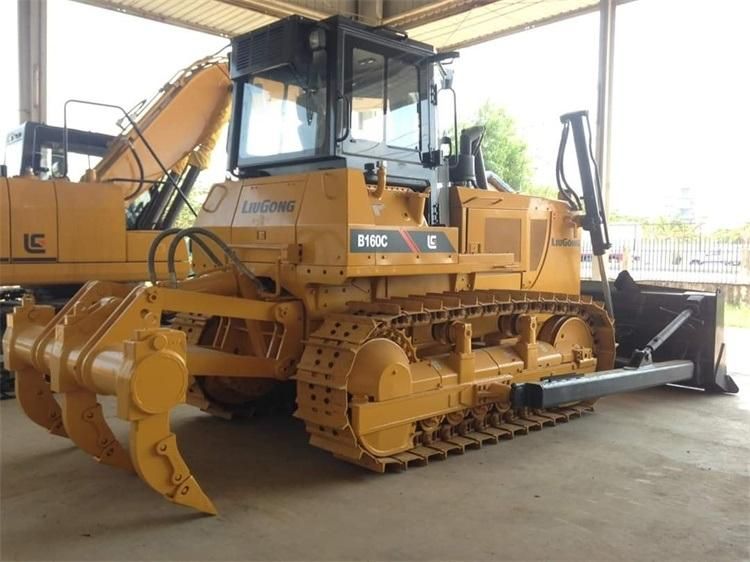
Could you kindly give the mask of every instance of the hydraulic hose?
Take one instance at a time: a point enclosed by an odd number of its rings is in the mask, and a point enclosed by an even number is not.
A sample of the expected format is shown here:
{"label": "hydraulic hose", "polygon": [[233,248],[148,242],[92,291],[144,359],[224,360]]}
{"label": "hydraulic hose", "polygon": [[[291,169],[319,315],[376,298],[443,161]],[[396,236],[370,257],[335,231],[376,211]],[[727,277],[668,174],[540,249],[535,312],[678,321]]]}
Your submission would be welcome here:
{"label": "hydraulic hose", "polygon": [[563,130],[561,136],[556,165],[556,178],[559,193],[568,203],[573,210],[582,210],[582,204],[579,196],[571,187],[567,181],[564,170],[564,158],[570,125],[567,121],[563,123]]}
{"label": "hydraulic hose", "polygon": [[596,191],[603,210],[602,215],[602,223],[604,232],[605,240],[609,242],[608,224],[606,215],[605,202],[602,191],[599,167],[594,156],[592,142],[593,138],[590,125],[588,114],[586,114],[585,118],[588,134],[588,148],[589,156],[593,164],[594,170],[595,171],[594,176]]}
{"label": "hydraulic hose", "polygon": [[139,182],[137,187],[129,194],[123,200],[128,201],[132,199],[141,192],[141,190],[145,181],[145,175],[143,166],[142,161],[134,147],[132,141],[128,138],[128,146],[133,156],[138,168],[139,172]]}
{"label": "hydraulic hose", "polygon": [[177,280],[174,261],[176,250],[180,240],[186,237],[196,241],[203,248],[203,241],[198,242],[200,236],[204,236],[219,246],[219,247],[233,265],[244,275],[249,278],[254,285],[261,293],[265,292],[265,288],[259,278],[247,268],[247,266],[241,261],[233,250],[216,234],[202,227],[189,227],[178,232],[170,244],[168,252],[168,266],[170,279],[173,285],[176,286]]}
{"label": "hydraulic hose", "polygon": [[[172,235],[176,235],[182,230],[179,228],[170,228],[159,233],[153,240],[149,249],[148,258],[148,266],[149,278],[152,284],[157,284],[157,276],[155,266],[155,258],[158,247],[164,239]],[[203,240],[194,240],[208,256],[216,266],[223,265],[221,261],[205,243]],[[174,264],[172,260],[170,274],[174,269]]]}

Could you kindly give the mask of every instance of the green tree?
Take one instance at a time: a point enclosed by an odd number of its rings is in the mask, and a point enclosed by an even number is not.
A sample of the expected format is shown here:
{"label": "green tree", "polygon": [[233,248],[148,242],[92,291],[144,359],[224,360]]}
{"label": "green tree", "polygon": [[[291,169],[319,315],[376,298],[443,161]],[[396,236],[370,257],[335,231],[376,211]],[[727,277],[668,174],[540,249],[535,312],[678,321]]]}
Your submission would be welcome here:
{"label": "green tree", "polygon": [[528,184],[523,190],[523,193],[530,195],[552,199],[558,199],[558,191],[557,187],[553,187],[549,185]]}
{"label": "green tree", "polygon": [[652,220],[644,224],[643,228],[644,236],[649,238],[664,239],[690,239],[699,237],[700,233],[699,225],[693,223],[681,222],[669,218],[662,217]]}
{"label": "green tree", "polygon": [[[189,194],[188,199],[196,212],[199,212],[211,186],[210,184],[202,183],[199,182]],[[195,220],[195,217],[185,204],[175,220],[174,227],[185,228],[192,226]]]}
{"label": "green tree", "polygon": [[628,215],[613,212],[608,215],[608,223],[631,223],[641,225],[642,233],[644,238],[655,239],[691,239],[700,237],[700,225],[688,222],[681,222],[673,218],[667,217],[648,217]]}
{"label": "green tree", "polygon": [[[530,162],[527,152],[527,144],[517,133],[515,121],[505,108],[487,101],[480,108],[475,123],[485,126],[485,133],[482,146],[486,169],[497,174],[506,182],[514,188],[523,191],[528,191],[531,187],[531,169]],[[471,126],[463,123],[460,128]]]}
{"label": "green tree", "polygon": [[725,228],[715,231],[711,236],[717,239],[728,242],[738,242],[750,240],[750,223],[745,223],[744,225],[734,228]]}

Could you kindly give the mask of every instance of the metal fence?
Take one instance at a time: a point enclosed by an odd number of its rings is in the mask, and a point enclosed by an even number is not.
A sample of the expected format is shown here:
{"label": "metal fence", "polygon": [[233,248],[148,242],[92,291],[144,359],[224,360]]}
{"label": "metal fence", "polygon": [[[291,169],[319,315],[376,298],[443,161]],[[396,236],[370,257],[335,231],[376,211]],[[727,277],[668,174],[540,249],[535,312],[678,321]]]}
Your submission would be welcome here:
{"label": "metal fence", "polygon": [[[729,242],[706,238],[694,239],[638,239],[613,241],[605,262],[608,276],[613,279],[622,269],[627,269],[636,280],[745,284],[750,283],[750,242]],[[581,267],[581,276],[589,279],[592,274],[592,254],[590,242],[584,238],[582,242]]]}

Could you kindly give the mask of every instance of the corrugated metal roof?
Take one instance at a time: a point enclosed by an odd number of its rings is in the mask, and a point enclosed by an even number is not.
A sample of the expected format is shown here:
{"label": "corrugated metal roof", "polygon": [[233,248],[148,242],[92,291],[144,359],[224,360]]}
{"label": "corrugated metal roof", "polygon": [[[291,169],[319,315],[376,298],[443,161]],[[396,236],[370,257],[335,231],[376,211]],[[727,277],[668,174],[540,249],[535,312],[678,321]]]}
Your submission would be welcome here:
{"label": "corrugated metal roof", "polygon": [[221,0],[76,0],[83,3],[145,18],[222,36],[231,37],[276,21],[277,17]]}
{"label": "corrugated metal roof", "polygon": [[[497,37],[596,9],[599,0],[400,0],[388,3],[384,23],[407,31],[411,37],[433,45],[440,50],[451,50],[482,42]],[[76,0],[83,3],[219,35],[231,37],[265,25],[294,12],[313,18],[323,18],[336,13],[352,16],[355,3],[351,0]]]}
{"label": "corrugated metal roof", "polygon": [[425,11],[421,16],[408,19],[392,18],[392,23],[396,23],[407,30],[410,37],[432,45],[441,50],[452,50],[487,41],[501,36],[535,27],[542,24],[570,17],[596,9],[599,5],[599,0],[498,0],[493,2],[470,0],[447,2],[438,9],[432,8]]}

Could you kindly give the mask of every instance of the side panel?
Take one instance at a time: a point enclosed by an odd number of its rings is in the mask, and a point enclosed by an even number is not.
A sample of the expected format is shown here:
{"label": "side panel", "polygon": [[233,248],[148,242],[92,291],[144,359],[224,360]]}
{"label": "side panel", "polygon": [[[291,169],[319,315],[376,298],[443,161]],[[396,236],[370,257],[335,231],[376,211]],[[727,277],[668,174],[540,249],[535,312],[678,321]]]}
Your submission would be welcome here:
{"label": "side panel", "polygon": [[[327,172],[308,174],[305,192],[305,199],[298,218],[297,240],[303,249],[302,263],[324,266],[343,266],[353,262],[347,262],[347,208],[351,203],[353,195],[349,189],[347,171],[325,171]],[[371,216],[371,210],[366,207],[366,195],[362,193],[358,207],[363,214]],[[365,256],[360,263],[367,263]]]}
{"label": "side panel", "polygon": [[[225,182],[213,185],[202,205],[195,222],[196,226],[210,229],[223,240],[231,241],[231,226],[237,207],[241,186],[240,182]],[[194,267],[199,271],[212,268],[213,264],[201,249],[193,245],[193,259]],[[215,243],[207,242],[218,256],[222,255]]]}
{"label": "side panel", "polygon": [[509,209],[505,208],[497,209],[481,209],[473,208],[468,210],[467,217],[467,254],[488,253],[509,253],[513,255],[514,264],[517,269],[527,271],[529,258],[528,245],[529,230],[526,210]]}
{"label": "side panel", "polygon": [[538,271],[524,274],[525,287],[535,290],[576,294],[580,293],[581,234],[580,230],[572,221],[569,213],[564,207],[562,203],[555,202],[550,222],[550,233],[546,242],[546,247]]}
{"label": "side panel", "polygon": [[9,186],[10,222],[10,236],[11,260],[16,261],[26,261],[33,262],[56,261],[58,254],[58,238],[57,205],[54,183],[33,178],[12,178],[8,180]]}
{"label": "side panel", "polygon": [[[118,281],[138,281],[148,278],[146,263],[148,249],[157,232],[153,231],[126,231],[119,187],[112,185],[44,181],[34,178],[17,177],[8,179],[0,177],[0,285],[52,285],[84,283],[92,279]],[[165,260],[168,242],[161,246],[157,256],[157,275],[162,279],[166,278]],[[187,274],[187,255],[185,247],[181,244],[177,256],[177,270],[180,277]]]}
{"label": "side panel", "polygon": [[252,180],[246,180],[243,185],[232,225],[231,242],[236,245],[283,245],[294,244],[296,239],[296,221],[303,203],[305,177],[297,181],[264,182],[260,184]]}
{"label": "side panel", "polygon": [[[452,194],[452,216],[460,230],[462,249],[469,255],[511,253],[514,262],[510,269],[521,270],[520,289],[578,294],[580,279],[580,237],[579,230],[569,210],[563,202],[521,195],[454,187]],[[507,287],[508,279],[496,275],[483,273],[477,275],[477,288],[491,288],[497,280],[503,288]]]}
{"label": "side panel", "polygon": [[[466,188],[451,188],[456,221],[445,228],[427,226],[424,219],[424,196],[406,189],[388,187],[382,191],[366,184],[359,170],[335,169],[288,176],[254,178],[213,186],[196,224],[209,229],[230,242],[241,258],[261,277],[282,278],[281,286],[297,295],[312,283],[340,287],[343,295],[347,283],[356,278],[383,278],[406,277],[412,281],[393,282],[382,293],[408,293],[415,277],[434,277],[428,284],[481,289],[522,289],[577,294],[579,290],[579,240],[575,221],[564,203],[535,197]],[[199,271],[209,266],[199,250],[194,254]]]}
{"label": "side panel", "polygon": [[67,262],[126,262],[126,230],[121,191],[118,186],[99,183],[85,183],[55,182],[58,204],[59,244],[59,260]]}

